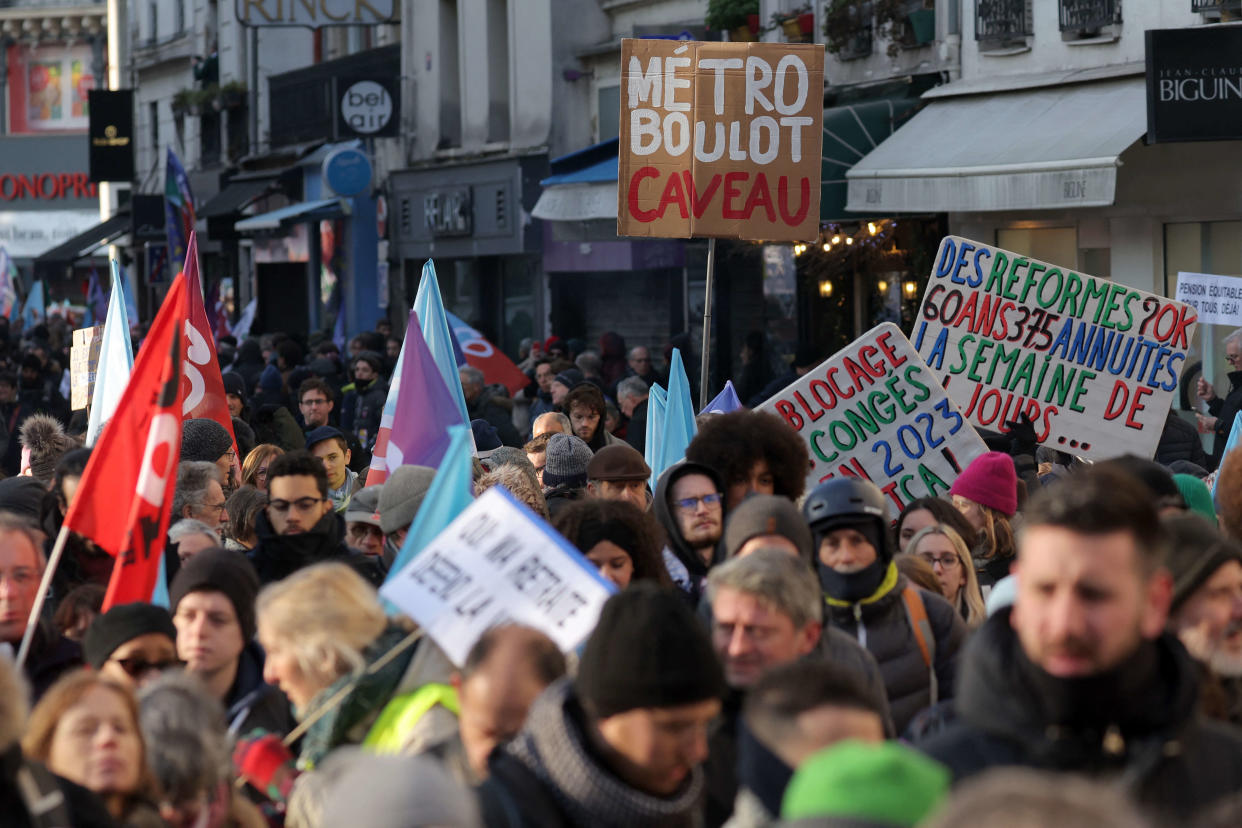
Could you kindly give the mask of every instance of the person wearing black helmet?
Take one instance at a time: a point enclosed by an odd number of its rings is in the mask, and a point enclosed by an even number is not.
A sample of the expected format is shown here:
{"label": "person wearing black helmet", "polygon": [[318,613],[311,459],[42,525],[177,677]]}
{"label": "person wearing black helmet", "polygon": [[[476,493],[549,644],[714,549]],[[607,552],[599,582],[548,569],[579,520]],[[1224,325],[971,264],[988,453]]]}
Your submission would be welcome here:
{"label": "person wearing black helmet", "polygon": [[869,650],[879,663],[897,732],[902,733],[916,714],[925,708],[952,697],[957,656],[967,632],[963,622],[947,600],[911,585],[895,566],[889,531],[890,518],[885,496],[873,483],[855,478],[847,477],[826,481],[813,490],[803,503],[803,514],[812,531],[816,565],[832,624],[852,635]]}

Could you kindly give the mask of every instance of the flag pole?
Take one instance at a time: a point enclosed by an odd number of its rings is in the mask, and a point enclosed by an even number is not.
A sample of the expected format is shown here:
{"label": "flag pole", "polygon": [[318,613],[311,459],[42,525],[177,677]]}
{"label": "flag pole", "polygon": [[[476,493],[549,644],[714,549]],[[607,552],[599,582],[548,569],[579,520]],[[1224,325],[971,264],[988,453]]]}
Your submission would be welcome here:
{"label": "flag pole", "polygon": [[20,671],[27,657],[43,606],[52,578],[57,567],[67,541],[69,530],[66,526],[62,525],[56,540],[50,557],[45,567],[43,577],[31,611],[15,662],[16,669]]}
{"label": "flag pole", "polygon": [[709,351],[711,338],[712,294],[712,289],[716,251],[716,238],[708,238],[704,307],[703,334],[701,357],[701,373],[699,410],[704,409],[709,401]]}

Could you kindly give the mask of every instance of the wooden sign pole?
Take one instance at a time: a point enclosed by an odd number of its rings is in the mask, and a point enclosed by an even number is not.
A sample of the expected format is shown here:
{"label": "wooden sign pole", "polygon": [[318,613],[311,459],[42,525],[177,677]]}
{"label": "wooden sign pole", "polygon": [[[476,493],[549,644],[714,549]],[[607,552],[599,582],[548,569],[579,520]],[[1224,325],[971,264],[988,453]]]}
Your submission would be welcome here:
{"label": "wooden sign pole", "polygon": [[703,334],[701,356],[700,398],[699,409],[704,409],[710,400],[709,391],[709,379],[712,303],[712,288],[714,272],[717,238],[708,239],[704,304]]}

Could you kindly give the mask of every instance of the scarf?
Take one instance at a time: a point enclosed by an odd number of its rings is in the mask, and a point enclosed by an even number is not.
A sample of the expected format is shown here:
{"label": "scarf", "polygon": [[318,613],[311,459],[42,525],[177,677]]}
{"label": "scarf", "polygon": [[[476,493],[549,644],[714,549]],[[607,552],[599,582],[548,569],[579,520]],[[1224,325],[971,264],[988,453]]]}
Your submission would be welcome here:
{"label": "scarf", "polygon": [[653,796],[630,787],[601,765],[595,755],[587,749],[581,723],[585,718],[579,706],[570,679],[564,678],[549,686],[533,704],[522,732],[506,747],[507,752],[529,769],[552,791],[558,804],[576,825],[589,825],[603,828],[667,824],[680,821],[689,822],[703,792],[704,778],[701,768],[694,768],[679,792],[670,797]]}
{"label": "scarf", "polygon": [[[376,718],[393,696],[418,647],[410,647],[376,672],[369,674],[347,673],[315,696],[305,711],[295,711],[299,719],[315,710],[349,683],[357,683],[339,704],[312,725],[302,737],[302,746],[298,762],[299,769],[314,768],[328,752],[342,744],[361,741],[361,737],[350,739],[351,732],[360,725]],[[368,667],[407,637],[407,631],[395,625],[390,624],[361,654]]]}

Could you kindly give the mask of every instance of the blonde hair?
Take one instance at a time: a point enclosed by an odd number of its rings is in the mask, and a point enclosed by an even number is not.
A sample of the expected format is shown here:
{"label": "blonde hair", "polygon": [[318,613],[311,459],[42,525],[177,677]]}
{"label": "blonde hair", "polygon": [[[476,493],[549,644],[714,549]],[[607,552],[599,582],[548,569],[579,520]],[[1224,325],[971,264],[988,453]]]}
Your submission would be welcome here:
{"label": "blonde hair", "polygon": [[363,651],[385,630],[388,620],[375,589],[346,564],[331,562],[309,566],[265,587],[259,594],[256,605],[258,624],[272,636],[287,645],[305,676],[326,688],[343,675],[360,672],[365,666]]}
{"label": "blonde hair", "polygon": [[[58,726],[67,712],[79,703],[88,692],[97,688],[105,689],[120,698],[128,714],[139,744],[139,776],[135,790],[122,793],[128,799],[152,799],[156,789],[154,778],[149,766],[145,739],[141,729],[137,702],[130,690],[94,671],[80,669],[64,675],[49,688],[31,712],[22,744],[22,750],[25,755],[46,765],[50,757],[52,743]],[[57,768],[48,768],[56,774]]]}
{"label": "blonde hair", "polygon": [[917,546],[925,536],[940,535],[948,539],[954,548],[961,568],[965,574],[963,586],[959,589],[957,598],[952,601],[959,612],[965,609],[965,620],[969,629],[976,629],[988,618],[970,551],[961,537],[954,529],[946,524],[939,523],[926,527],[915,534],[907,544],[905,551],[910,554],[916,554]]}

